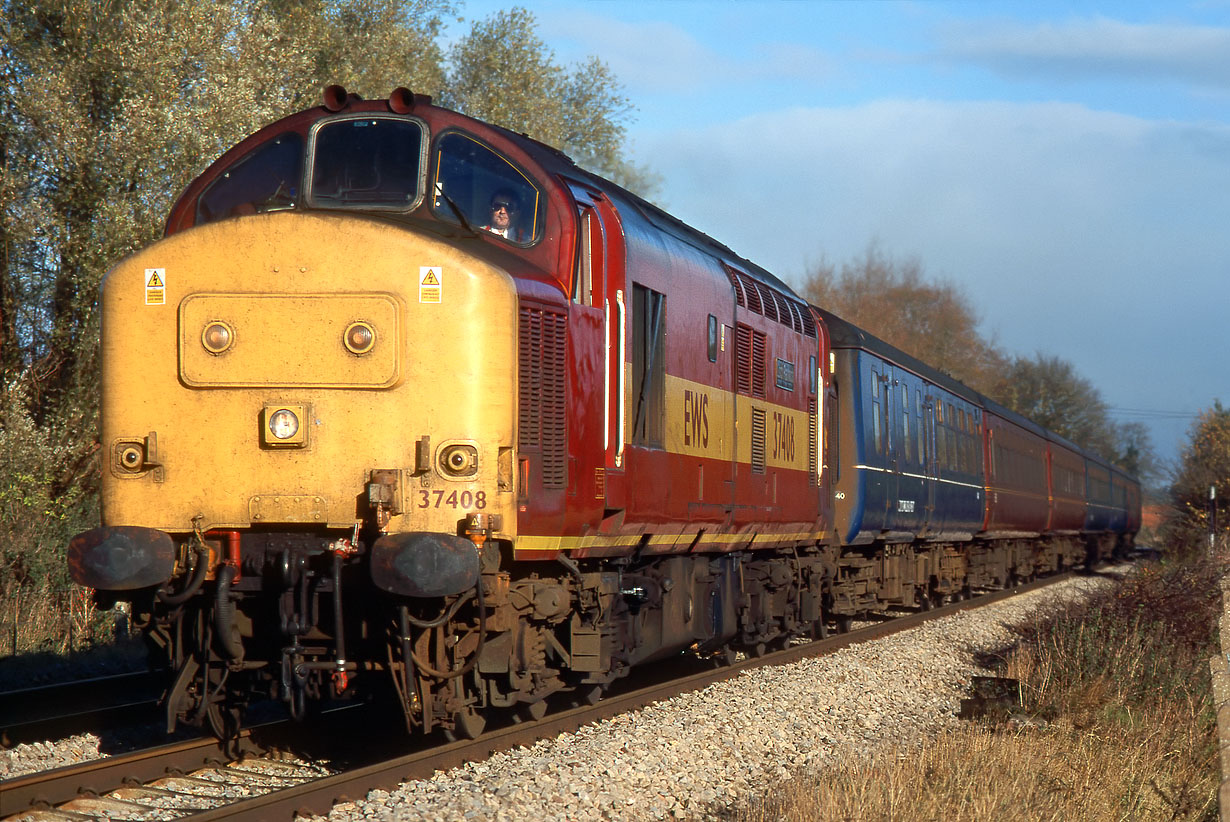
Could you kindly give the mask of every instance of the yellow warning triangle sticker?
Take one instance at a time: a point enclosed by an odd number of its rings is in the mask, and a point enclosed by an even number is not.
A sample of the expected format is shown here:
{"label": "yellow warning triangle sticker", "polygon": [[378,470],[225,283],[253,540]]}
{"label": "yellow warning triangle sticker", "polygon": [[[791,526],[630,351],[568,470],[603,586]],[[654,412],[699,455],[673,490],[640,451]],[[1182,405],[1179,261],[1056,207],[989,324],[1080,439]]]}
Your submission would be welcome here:
{"label": "yellow warning triangle sticker", "polygon": [[421,281],[421,285],[428,286],[438,285],[440,284],[433,270],[428,269],[423,277]]}
{"label": "yellow warning triangle sticker", "polygon": [[156,270],[152,274],[147,284],[146,288],[160,288],[165,287]]}

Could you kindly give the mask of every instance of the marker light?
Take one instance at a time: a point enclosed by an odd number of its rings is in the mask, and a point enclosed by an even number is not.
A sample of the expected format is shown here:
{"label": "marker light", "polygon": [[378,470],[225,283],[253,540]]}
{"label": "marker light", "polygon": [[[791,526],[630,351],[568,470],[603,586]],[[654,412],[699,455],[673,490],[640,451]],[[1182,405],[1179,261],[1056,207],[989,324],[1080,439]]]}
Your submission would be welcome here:
{"label": "marker light", "polygon": [[232,343],[234,336],[232,329],[226,323],[219,321],[213,321],[206,325],[202,333],[202,343],[206,350],[215,355],[220,354],[229,348]]}
{"label": "marker light", "polygon": [[343,341],[346,348],[353,353],[359,355],[367,353],[373,348],[375,340],[375,331],[367,322],[354,322],[348,326],[343,335]]}

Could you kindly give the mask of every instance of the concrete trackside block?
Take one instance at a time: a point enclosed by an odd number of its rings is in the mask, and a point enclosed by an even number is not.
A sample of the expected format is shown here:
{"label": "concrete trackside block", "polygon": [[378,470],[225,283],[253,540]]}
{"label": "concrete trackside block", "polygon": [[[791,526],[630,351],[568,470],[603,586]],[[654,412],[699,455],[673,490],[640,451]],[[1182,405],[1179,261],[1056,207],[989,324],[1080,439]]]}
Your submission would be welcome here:
{"label": "concrete trackside block", "polygon": [[1210,660],[1210,668],[1214,701],[1217,708],[1217,730],[1221,769],[1221,780],[1218,793],[1221,822],[1230,822],[1230,655],[1230,581],[1230,575],[1221,581],[1223,600],[1223,613],[1219,620],[1220,654]]}

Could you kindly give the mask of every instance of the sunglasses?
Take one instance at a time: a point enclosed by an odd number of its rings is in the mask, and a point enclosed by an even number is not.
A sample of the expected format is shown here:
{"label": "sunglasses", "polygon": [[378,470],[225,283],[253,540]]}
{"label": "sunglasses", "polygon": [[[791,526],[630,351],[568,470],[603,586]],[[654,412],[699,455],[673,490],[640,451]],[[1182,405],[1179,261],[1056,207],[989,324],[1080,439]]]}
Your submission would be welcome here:
{"label": "sunglasses", "polygon": [[500,201],[492,202],[492,211],[497,210],[504,209],[510,212],[514,211],[515,209],[511,203]]}

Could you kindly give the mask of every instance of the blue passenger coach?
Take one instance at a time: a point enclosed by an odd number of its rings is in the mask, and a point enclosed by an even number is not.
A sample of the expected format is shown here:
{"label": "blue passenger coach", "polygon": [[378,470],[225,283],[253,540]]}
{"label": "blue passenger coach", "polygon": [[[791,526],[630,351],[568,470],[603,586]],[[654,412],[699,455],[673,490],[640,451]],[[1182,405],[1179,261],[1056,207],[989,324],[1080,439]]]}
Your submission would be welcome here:
{"label": "blue passenger coach", "polygon": [[984,509],[984,470],[981,450],[982,412],[979,395],[952,379],[829,312],[817,309],[831,333],[835,398],[832,438],[835,453],[829,459],[835,470],[835,525],[844,545],[865,545],[874,542],[967,541],[982,528]]}

